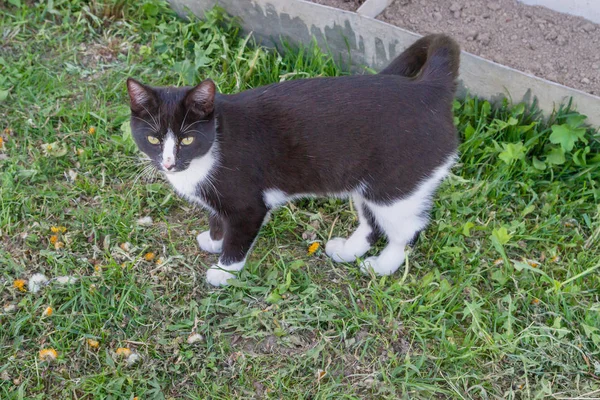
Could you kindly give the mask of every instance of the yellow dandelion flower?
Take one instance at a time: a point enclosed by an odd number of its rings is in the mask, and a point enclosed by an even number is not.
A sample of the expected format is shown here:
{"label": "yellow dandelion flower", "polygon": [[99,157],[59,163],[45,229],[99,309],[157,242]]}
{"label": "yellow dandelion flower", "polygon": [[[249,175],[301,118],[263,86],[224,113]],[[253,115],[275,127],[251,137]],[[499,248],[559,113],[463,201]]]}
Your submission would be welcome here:
{"label": "yellow dandelion flower", "polygon": [[534,305],[538,305],[540,302],[540,300],[536,298],[535,297],[532,301],[533,306]]}
{"label": "yellow dandelion flower", "polygon": [[47,348],[49,349],[44,349],[40,350],[39,354],[39,358],[43,361],[55,361],[58,356],[58,355],[57,351],[52,348]]}
{"label": "yellow dandelion flower", "polygon": [[92,135],[96,133],[96,128],[92,126],[92,127],[89,128],[88,131],[89,134]]}
{"label": "yellow dandelion flower", "polygon": [[118,348],[116,351],[116,353],[118,356],[129,357],[130,354],[131,356],[131,350],[128,348]]}
{"label": "yellow dandelion flower", "polygon": [[129,252],[130,248],[131,248],[131,244],[129,242],[125,242],[123,243],[122,243],[118,246],[124,251]]}
{"label": "yellow dandelion flower", "polygon": [[44,311],[42,315],[44,316],[48,316],[48,317],[52,315],[53,313],[53,308],[51,307],[47,307]]}
{"label": "yellow dandelion flower", "polygon": [[503,264],[504,260],[500,258],[501,259],[497,259],[492,263],[496,266],[501,265],[499,264]]}
{"label": "yellow dandelion flower", "polygon": [[164,261],[162,257],[160,257],[156,259],[155,263],[158,265],[160,265],[164,263]]}
{"label": "yellow dandelion flower", "polygon": [[56,244],[58,240],[58,236],[57,235],[53,235],[49,237],[51,238],[49,239],[51,244]]}
{"label": "yellow dandelion flower", "polygon": [[315,242],[311,244],[308,249],[308,255],[312,255],[313,254],[319,249],[320,245],[318,242]]}
{"label": "yellow dandelion flower", "polygon": [[561,258],[557,255],[554,256],[549,260],[553,263],[555,263],[559,261],[560,259]]}
{"label": "yellow dandelion flower", "polygon": [[132,399],[135,400],[139,400],[138,396],[136,396]]}
{"label": "yellow dandelion flower", "polygon": [[149,252],[144,255],[144,259],[147,261],[151,261],[155,259],[155,253],[153,252]]}
{"label": "yellow dandelion flower", "polygon": [[531,260],[529,260],[528,263],[532,268],[537,268],[540,264],[538,262]]}
{"label": "yellow dandelion flower", "polygon": [[54,233],[65,233],[67,229],[65,226],[53,226],[49,229]]}
{"label": "yellow dandelion flower", "polygon": [[22,292],[26,292],[27,291],[26,286],[26,281],[22,279],[18,279],[13,281],[13,287],[17,289]]}
{"label": "yellow dandelion flower", "polygon": [[98,273],[98,275],[102,273],[102,266],[98,264],[94,266],[94,270],[97,275]]}
{"label": "yellow dandelion flower", "polygon": [[1,136],[0,138],[0,148],[1,150],[4,146],[4,140]]}
{"label": "yellow dandelion flower", "polygon": [[92,339],[87,339],[87,343],[90,348],[95,349],[99,348],[99,341]]}
{"label": "yellow dandelion flower", "polygon": [[9,128],[5,128],[3,132],[5,133],[3,134],[10,135],[12,132],[13,131]]}

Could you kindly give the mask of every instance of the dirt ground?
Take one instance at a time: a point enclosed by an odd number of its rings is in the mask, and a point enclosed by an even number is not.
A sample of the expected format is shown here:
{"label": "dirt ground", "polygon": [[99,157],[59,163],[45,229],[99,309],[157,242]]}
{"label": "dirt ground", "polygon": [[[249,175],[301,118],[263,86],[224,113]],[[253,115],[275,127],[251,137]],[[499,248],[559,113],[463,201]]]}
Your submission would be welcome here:
{"label": "dirt ground", "polygon": [[[600,96],[600,26],[583,18],[562,14],[543,7],[524,5],[514,0],[396,0],[377,18],[383,21],[421,34],[436,33],[445,33],[455,38],[466,51],[534,75]],[[315,2],[354,11],[358,8],[359,0],[319,0]]]}
{"label": "dirt ground", "polygon": [[316,3],[333,7],[349,11],[356,11],[365,0],[308,0]]}

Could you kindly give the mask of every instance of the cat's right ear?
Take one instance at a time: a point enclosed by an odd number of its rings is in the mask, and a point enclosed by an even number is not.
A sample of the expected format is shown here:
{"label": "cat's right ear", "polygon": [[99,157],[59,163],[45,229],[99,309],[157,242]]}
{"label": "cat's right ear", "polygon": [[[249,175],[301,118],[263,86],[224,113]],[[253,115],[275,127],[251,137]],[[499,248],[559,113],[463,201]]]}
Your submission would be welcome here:
{"label": "cat's right ear", "polygon": [[152,89],[141,83],[132,78],[127,78],[127,84],[128,92],[130,99],[130,107],[133,112],[139,113],[145,110],[149,110],[154,104],[155,98]]}

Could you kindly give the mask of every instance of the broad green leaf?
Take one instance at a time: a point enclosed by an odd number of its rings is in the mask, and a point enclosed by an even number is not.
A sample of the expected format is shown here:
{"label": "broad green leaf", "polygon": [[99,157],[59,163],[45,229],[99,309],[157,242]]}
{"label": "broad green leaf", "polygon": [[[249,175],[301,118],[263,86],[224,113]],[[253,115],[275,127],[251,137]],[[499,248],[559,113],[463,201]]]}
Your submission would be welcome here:
{"label": "broad green leaf", "polygon": [[573,155],[573,160],[576,165],[581,166],[585,166],[587,163],[587,154],[589,154],[591,150],[589,146],[587,146],[583,149],[580,149],[576,151]]}
{"label": "broad green leaf", "polygon": [[488,101],[484,101],[482,105],[481,112],[483,116],[486,116],[490,114],[491,112],[491,105]]}
{"label": "broad green leaf", "polygon": [[521,215],[524,216],[528,215],[529,214],[535,210],[535,206],[532,204],[530,204],[524,209]]}
{"label": "broad green leaf", "polygon": [[266,302],[271,304],[275,304],[281,301],[282,299],[281,295],[279,293],[278,289],[273,290],[266,299]]}
{"label": "broad green leaf", "polygon": [[6,100],[8,96],[9,92],[8,90],[0,90],[0,102],[2,102]]}
{"label": "broad green leaf", "polygon": [[500,269],[494,271],[491,276],[492,280],[496,281],[497,282],[502,285],[504,285],[507,281],[508,279],[505,273]]}
{"label": "broad green leaf", "polygon": [[501,227],[498,229],[494,229],[492,233],[492,237],[496,239],[499,243],[503,245],[509,242],[512,236],[512,235],[508,233],[507,229],[505,227]]}
{"label": "broad green leaf", "polygon": [[132,138],[131,127],[129,119],[121,124],[120,129],[122,133],[122,136],[123,140],[127,141],[132,140]]}
{"label": "broad green leaf", "polygon": [[504,150],[500,153],[499,158],[507,164],[511,164],[512,162],[517,160],[521,160],[525,158],[526,149],[521,141],[517,143],[502,143]]}
{"label": "broad green leaf", "polygon": [[465,129],[465,139],[470,139],[468,138],[472,137],[475,132],[475,128],[469,123]]}
{"label": "broad green leaf", "polygon": [[587,118],[587,116],[579,114],[575,115],[572,115],[567,118],[567,123],[570,127],[575,128],[579,127]]}
{"label": "broad green leaf", "polygon": [[523,103],[519,103],[513,108],[512,113],[513,116],[518,116],[523,114],[525,110],[525,104]]}
{"label": "broad green leaf", "polygon": [[550,139],[551,143],[556,144],[560,144],[563,150],[570,152],[573,148],[576,142],[581,140],[587,143],[584,136],[586,131],[584,128],[574,128],[567,124],[563,124],[561,125],[553,125],[551,129],[552,129],[552,134],[550,135]]}
{"label": "broad green leaf", "polygon": [[539,160],[535,155],[532,160],[532,162],[535,169],[542,170],[542,171],[546,169],[546,165],[543,161]]}
{"label": "broad green leaf", "polygon": [[592,326],[587,325],[583,323],[581,325],[584,330],[586,337],[591,338],[592,334],[593,334],[598,331],[600,331],[600,329]]}
{"label": "broad green leaf", "polygon": [[559,147],[554,147],[546,157],[546,161],[549,163],[556,165],[562,165],[565,161],[564,151],[563,149]]}
{"label": "broad green leaf", "polygon": [[470,229],[474,227],[475,225],[474,223],[469,221],[470,222],[465,223],[463,227],[462,234],[467,237],[470,237]]}

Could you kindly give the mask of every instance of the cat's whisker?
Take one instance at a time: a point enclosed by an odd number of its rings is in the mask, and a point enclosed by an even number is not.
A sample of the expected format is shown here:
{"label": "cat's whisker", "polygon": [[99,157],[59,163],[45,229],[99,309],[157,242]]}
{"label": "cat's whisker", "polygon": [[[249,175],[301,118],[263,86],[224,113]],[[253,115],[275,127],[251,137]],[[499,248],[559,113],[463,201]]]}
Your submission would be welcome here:
{"label": "cat's whisker", "polygon": [[185,135],[191,133],[197,133],[204,136],[206,135],[206,133],[198,130],[187,130],[183,132],[181,132],[181,135]]}
{"label": "cat's whisker", "polygon": [[198,120],[200,121],[196,121],[187,125],[182,129],[181,128],[181,133],[184,134],[188,132],[190,128],[196,124],[203,122],[202,120]]}
{"label": "cat's whisker", "polygon": [[155,126],[151,124],[147,121],[143,119],[136,116],[133,116],[131,117],[139,120],[145,123],[151,128],[154,133],[157,133],[158,131]]}
{"label": "cat's whisker", "polygon": [[183,132],[184,131],[183,127],[188,114],[190,110],[189,107],[185,114],[181,124],[180,127],[180,132]]}
{"label": "cat's whisker", "polygon": [[[157,120],[151,112],[142,104],[140,104],[142,107],[150,116],[151,117],[154,124],[154,128],[156,132],[158,132],[160,127],[159,121],[157,121]],[[159,113],[158,120],[160,120],[160,110],[159,108]]]}

